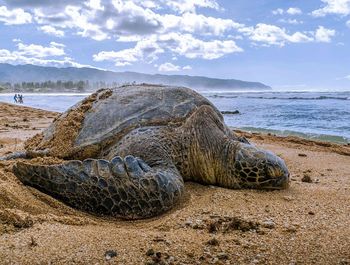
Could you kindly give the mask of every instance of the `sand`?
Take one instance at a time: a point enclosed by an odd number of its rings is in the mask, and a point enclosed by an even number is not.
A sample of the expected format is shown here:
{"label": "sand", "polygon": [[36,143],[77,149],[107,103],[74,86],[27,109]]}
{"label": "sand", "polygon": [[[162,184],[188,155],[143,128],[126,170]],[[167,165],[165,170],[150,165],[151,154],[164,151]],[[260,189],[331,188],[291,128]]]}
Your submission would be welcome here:
{"label": "sand", "polygon": [[[277,137],[269,135],[242,133],[256,145],[273,151],[285,159],[292,176],[291,186],[288,190],[267,192],[252,190],[232,190],[186,182],[186,192],[182,201],[170,212],[149,220],[129,221],[98,217],[75,210],[45,194],[21,184],[11,172],[13,161],[0,162],[0,264],[344,264],[350,264],[350,147],[324,143],[318,143],[293,137]],[[47,127],[58,114],[50,112],[1,103],[0,108],[0,155],[22,149],[24,141]]]}

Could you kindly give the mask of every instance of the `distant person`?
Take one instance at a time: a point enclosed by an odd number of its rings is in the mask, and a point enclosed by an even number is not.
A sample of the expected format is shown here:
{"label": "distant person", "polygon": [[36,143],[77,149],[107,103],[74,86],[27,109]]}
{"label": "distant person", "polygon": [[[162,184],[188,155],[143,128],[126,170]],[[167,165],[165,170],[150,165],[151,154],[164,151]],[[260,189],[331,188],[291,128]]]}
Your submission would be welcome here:
{"label": "distant person", "polygon": [[17,94],[15,94],[14,99],[14,103],[18,103],[18,99]]}
{"label": "distant person", "polygon": [[23,95],[21,94],[18,95],[19,101],[20,102],[18,103],[23,104]]}

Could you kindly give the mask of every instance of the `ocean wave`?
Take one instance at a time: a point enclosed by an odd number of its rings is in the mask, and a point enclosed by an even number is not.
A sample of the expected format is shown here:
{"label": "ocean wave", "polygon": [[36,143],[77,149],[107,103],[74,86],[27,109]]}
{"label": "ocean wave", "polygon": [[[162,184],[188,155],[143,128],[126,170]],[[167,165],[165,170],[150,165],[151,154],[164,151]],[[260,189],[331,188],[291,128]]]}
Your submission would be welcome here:
{"label": "ocean wave", "polygon": [[237,129],[241,129],[245,131],[246,131],[262,133],[268,133],[275,134],[281,136],[296,136],[301,138],[314,140],[330,142],[338,143],[342,144],[346,144],[350,143],[350,138],[345,136],[336,135],[328,134],[323,134],[306,132],[302,132],[290,130],[284,130],[270,129],[254,127],[241,127]]}
{"label": "ocean wave", "polygon": [[256,99],[266,99],[270,100],[272,99],[289,100],[326,100],[330,99],[335,100],[350,100],[350,97],[343,97],[327,96],[309,97],[270,97],[258,96],[250,97],[252,96],[248,96],[245,98]]}

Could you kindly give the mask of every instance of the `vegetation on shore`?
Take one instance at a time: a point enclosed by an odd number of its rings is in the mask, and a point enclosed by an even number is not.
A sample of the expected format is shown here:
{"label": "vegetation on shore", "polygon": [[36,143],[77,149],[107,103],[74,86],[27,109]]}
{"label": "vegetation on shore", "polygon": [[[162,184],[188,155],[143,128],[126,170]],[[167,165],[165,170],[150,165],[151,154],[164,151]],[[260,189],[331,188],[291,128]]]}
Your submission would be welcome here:
{"label": "vegetation on shore", "polygon": [[38,82],[24,82],[12,83],[8,82],[4,83],[0,83],[0,93],[23,92],[87,92],[94,91],[101,88],[107,88],[119,86],[120,84],[116,82],[108,83],[103,81],[95,82],[90,82],[87,80],[72,81],[60,80],[54,81],[48,80],[50,81]]}

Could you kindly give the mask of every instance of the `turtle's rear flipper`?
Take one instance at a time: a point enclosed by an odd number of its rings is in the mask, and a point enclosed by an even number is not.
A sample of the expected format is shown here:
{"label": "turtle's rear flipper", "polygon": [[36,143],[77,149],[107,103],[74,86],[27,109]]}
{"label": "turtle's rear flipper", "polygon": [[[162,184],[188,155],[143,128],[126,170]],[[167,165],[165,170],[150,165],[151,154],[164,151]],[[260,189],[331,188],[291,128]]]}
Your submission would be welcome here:
{"label": "turtle's rear flipper", "polygon": [[181,196],[183,189],[183,181],[175,167],[167,167],[159,166],[151,168],[144,162],[140,159],[128,156],[123,159],[120,157],[115,157],[111,161],[103,160],[88,159],[83,161],[70,161],[66,163],[55,165],[36,165],[20,162],[15,165],[13,170],[15,174],[23,183],[34,187],[57,198],[78,209],[102,215],[111,215],[118,216],[129,219],[145,218],[157,215],[171,208]]}
{"label": "turtle's rear flipper", "polygon": [[48,155],[48,150],[42,150],[38,151],[26,151],[14,152],[4,156],[0,157],[0,161],[4,161],[9,160],[21,158],[24,159],[29,159],[37,157],[43,157],[47,155]]}
{"label": "turtle's rear flipper", "polygon": [[23,151],[25,152],[14,152],[7,155],[3,156],[0,157],[0,161],[4,161],[9,160],[20,158],[27,158],[27,152]]}

